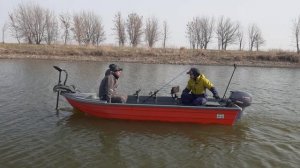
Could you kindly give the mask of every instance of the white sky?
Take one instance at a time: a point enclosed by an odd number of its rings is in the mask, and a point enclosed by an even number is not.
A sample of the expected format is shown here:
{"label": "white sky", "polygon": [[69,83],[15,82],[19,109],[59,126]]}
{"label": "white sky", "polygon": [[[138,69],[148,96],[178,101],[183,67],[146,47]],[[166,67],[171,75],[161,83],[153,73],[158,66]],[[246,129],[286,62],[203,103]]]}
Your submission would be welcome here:
{"label": "white sky", "polygon": [[[161,25],[164,20],[168,21],[170,33],[170,38],[168,42],[168,47],[179,47],[183,46],[188,47],[188,40],[186,37],[186,24],[197,16],[202,16],[215,17],[216,20],[221,16],[229,17],[233,21],[239,21],[244,29],[244,35],[246,36],[249,24],[255,23],[261,30],[266,43],[263,47],[264,50],[273,49],[294,50],[295,46],[292,31],[293,22],[300,14],[300,0],[104,0],[19,0],[0,0],[0,22],[1,30],[5,21],[8,21],[8,12],[11,12],[19,3],[36,2],[43,7],[55,11],[56,15],[65,12],[72,13],[82,11],[92,11],[101,17],[104,25],[107,40],[103,43],[112,44],[117,44],[114,38],[112,29],[113,25],[112,19],[119,10],[125,20],[128,14],[134,12],[146,18],[154,16],[158,18]],[[210,48],[216,48],[216,44],[214,43],[207,46]],[[248,48],[247,42],[244,49]],[[2,32],[0,36],[2,42]],[[236,45],[232,48],[237,49]]]}

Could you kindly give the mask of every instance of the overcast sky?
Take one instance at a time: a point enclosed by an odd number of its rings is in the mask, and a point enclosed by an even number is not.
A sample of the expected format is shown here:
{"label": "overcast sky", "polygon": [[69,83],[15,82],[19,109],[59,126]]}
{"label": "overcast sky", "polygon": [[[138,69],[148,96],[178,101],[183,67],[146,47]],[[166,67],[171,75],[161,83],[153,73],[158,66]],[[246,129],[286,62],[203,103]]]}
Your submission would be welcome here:
{"label": "overcast sky", "polygon": [[[263,47],[264,50],[273,49],[294,50],[295,46],[292,31],[293,22],[300,14],[300,0],[104,0],[29,0],[0,0],[0,22],[1,30],[5,21],[8,21],[8,12],[12,12],[15,7],[20,3],[36,2],[41,6],[54,11],[57,15],[63,12],[67,12],[72,13],[82,11],[92,11],[101,17],[105,28],[106,38],[105,44],[117,44],[114,38],[112,29],[113,25],[112,21],[116,13],[120,11],[124,19],[130,13],[134,12],[146,18],[154,16],[158,18],[161,25],[165,19],[169,25],[170,33],[170,38],[168,42],[168,47],[179,47],[183,46],[188,47],[188,41],[186,37],[186,24],[194,18],[192,17],[203,16],[213,17],[217,19],[221,16],[229,17],[233,21],[239,21],[243,28],[245,35],[247,34],[247,29],[249,25],[254,23],[261,29],[263,37],[267,42]],[[208,46],[208,48],[215,48],[218,46],[214,43]],[[245,48],[249,48],[246,42]],[[2,42],[2,32],[0,36]],[[237,49],[237,46],[232,47]]]}

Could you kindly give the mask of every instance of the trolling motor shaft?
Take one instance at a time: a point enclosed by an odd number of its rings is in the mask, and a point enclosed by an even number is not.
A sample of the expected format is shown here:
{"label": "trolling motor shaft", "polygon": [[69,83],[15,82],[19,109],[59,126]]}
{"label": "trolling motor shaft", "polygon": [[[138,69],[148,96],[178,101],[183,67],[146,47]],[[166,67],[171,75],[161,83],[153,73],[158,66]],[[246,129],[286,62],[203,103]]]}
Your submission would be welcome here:
{"label": "trolling motor shaft", "polygon": [[[61,68],[57,66],[53,66],[55,70],[56,69],[59,73],[59,76],[58,83],[55,87],[54,85],[53,91],[57,92],[57,96],[56,107],[56,111],[58,108],[59,96],[61,92],[61,91],[60,89],[56,89],[60,86],[65,86],[66,86],[66,82],[68,78],[68,74],[66,70],[62,69]],[[61,72],[65,72],[65,77],[64,84],[62,85],[61,82]]]}

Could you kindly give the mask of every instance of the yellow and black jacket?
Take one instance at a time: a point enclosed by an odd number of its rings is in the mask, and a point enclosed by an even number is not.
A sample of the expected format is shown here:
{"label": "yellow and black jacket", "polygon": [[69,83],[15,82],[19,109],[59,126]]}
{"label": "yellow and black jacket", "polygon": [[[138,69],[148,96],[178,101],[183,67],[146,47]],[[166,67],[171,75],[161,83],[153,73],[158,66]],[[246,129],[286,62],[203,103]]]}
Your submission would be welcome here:
{"label": "yellow and black jacket", "polygon": [[192,94],[199,95],[204,94],[206,93],[206,89],[212,90],[211,89],[213,88],[213,84],[202,74],[200,75],[195,79],[191,79],[189,80],[186,88],[190,91],[191,91]]}

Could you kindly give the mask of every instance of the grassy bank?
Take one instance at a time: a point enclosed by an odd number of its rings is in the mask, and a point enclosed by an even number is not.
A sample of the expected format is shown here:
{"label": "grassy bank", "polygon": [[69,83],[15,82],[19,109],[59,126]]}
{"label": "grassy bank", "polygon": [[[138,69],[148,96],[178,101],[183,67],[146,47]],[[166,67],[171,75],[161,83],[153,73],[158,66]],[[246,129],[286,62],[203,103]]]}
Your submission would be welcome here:
{"label": "grassy bank", "polygon": [[39,45],[17,44],[0,44],[0,58],[11,59],[9,58],[27,59],[25,58],[34,59],[46,59],[69,60],[101,61],[116,62],[131,62],[148,63],[171,64],[194,64],[217,65],[231,65],[235,63],[239,65],[248,66],[280,67],[295,67],[300,68],[300,55],[294,52],[276,51],[271,51],[265,52],[261,51],[257,52],[241,51],[229,51],[207,50],[195,50],[182,48],[178,49],[156,49],[142,48],[122,47],[100,46],[102,47],[69,45]]}

